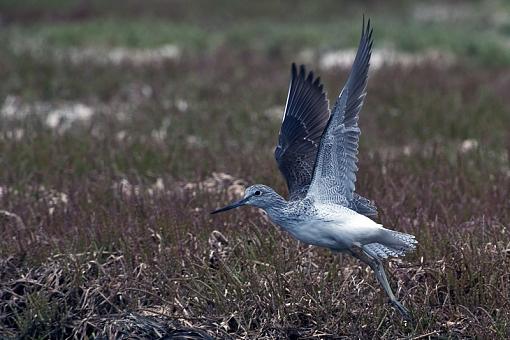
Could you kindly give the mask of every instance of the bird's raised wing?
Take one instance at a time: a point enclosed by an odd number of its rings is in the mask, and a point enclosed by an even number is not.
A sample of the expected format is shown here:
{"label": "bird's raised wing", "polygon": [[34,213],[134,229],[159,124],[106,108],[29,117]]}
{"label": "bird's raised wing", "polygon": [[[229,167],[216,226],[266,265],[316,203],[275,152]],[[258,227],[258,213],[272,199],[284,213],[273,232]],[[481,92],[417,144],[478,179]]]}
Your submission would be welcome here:
{"label": "bird's raised wing", "polygon": [[[356,179],[358,144],[360,132],[358,125],[358,114],[362,106],[365,95],[372,44],[372,31],[369,20],[367,26],[363,23],[361,39],[350,75],[336,102],[330,118],[321,139],[312,181],[307,195],[320,202],[340,204],[352,208],[358,205],[369,210],[376,210],[369,201],[354,193]],[[371,211],[367,211],[365,215],[370,215]]]}
{"label": "bird's raised wing", "polygon": [[290,201],[305,197],[312,179],[314,166],[321,137],[329,117],[328,101],[319,78],[315,79],[311,71],[307,76],[305,68],[301,65],[298,73],[296,65],[292,63],[291,78],[288,95],[278,142],[275,151],[275,157],[280,170],[285,178],[288,186]]}

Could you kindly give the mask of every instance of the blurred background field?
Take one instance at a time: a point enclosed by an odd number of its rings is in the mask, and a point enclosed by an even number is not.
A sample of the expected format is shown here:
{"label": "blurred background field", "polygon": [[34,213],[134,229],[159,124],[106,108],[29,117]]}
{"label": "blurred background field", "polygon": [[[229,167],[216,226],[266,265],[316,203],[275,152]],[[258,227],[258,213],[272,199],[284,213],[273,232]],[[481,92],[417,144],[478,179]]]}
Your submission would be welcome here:
{"label": "blurred background field", "polygon": [[[510,337],[510,202],[510,4],[504,1],[226,1],[23,1],[0,1],[0,313],[0,338],[53,338],[139,335],[154,338],[161,334],[189,334],[199,338],[283,338]],[[360,33],[363,14],[372,19],[375,43],[367,100],[360,116],[362,133],[357,191],[375,201],[380,213],[377,221],[391,228],[415,234],[420,243],[417,252],[387,264],[398,297],[415,313],[416,324],[404,323],[387,303],[370,271],[353,259],[303,245],[273,227],[259,211],[248,208],[213,218],[208,212],[241,195],[246,184],[265,183],[285,193],[285,185],[273,157],[292,62],[303,63],[322,78],[332,102],[346,79]]]}

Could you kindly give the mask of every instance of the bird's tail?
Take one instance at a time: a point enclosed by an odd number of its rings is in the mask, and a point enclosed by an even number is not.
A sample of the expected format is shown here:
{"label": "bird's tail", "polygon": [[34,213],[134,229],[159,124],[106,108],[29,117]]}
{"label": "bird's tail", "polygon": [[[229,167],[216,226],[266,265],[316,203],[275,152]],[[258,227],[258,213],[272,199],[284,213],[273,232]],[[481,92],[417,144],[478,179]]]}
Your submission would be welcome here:
{"label": "bird's tail", "polygon": [[363,246],[366,251],[370,253],[370,255],[380,258],[395,257],[402,256],[416,248],[417,241],[414,235],[407,234],[391,230],[385,229],[385,234],[381,243],[373,243],[367,244]]}

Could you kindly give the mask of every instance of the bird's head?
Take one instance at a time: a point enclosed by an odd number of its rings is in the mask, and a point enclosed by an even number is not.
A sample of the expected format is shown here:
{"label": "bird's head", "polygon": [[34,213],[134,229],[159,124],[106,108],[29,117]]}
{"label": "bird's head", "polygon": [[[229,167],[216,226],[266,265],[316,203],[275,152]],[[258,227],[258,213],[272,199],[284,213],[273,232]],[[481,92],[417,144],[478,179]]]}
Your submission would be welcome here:
{"label": "bird's head", "polygon": [[211,214],[215,214],[221,212],[233,209],[245,205],[251,205],[260,208],[265,209],[269,207],[273,204],[277,202],[284,201],[282,197],[276,193],[273,189],[265,185],[260,184],[256,184],[249,187],[245,190],[244,196],[241,200],[232,203],[224,207],[211,212]]}

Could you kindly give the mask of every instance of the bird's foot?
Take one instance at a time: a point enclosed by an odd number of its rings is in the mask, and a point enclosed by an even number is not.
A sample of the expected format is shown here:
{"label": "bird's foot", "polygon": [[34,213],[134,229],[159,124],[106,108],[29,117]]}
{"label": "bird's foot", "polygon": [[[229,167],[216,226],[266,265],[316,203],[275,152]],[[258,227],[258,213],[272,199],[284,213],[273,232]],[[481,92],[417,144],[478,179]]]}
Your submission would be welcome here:
{"label": "bird's foot", "polygon": [[391,300],[392,305],[397,309],[404,319],[405,320],[410,322],[414,322],[412,315],[409,310],[402,305],[399,301],[395,300]]}

